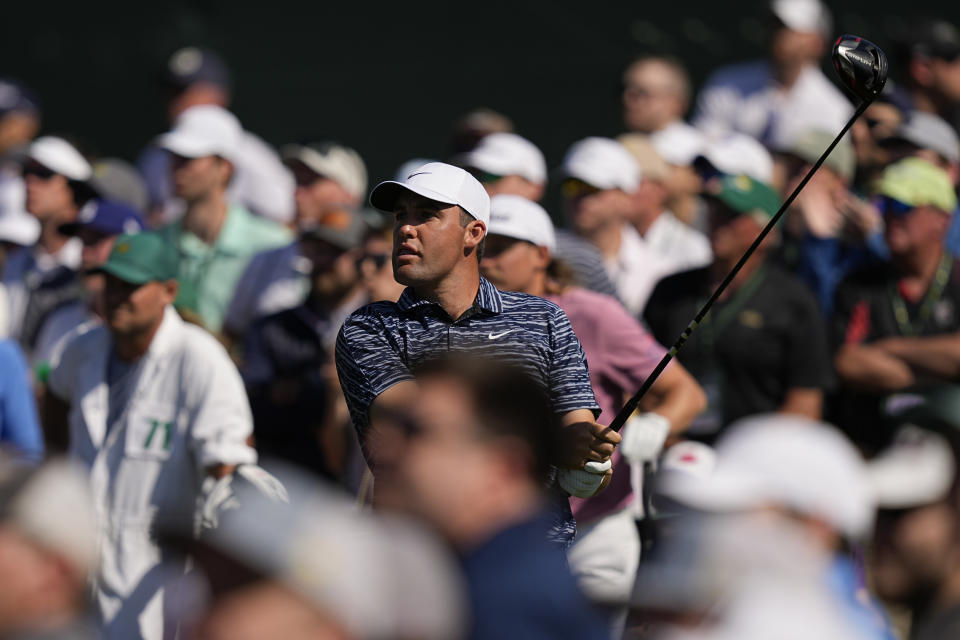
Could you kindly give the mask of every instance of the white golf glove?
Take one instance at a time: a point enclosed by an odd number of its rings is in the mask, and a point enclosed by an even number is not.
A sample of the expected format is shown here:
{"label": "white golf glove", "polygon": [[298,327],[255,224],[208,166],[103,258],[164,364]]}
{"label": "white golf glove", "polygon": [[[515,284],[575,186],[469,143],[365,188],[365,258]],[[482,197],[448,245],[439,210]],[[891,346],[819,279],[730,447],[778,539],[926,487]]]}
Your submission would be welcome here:
{"label": "white golf glove", "polygon": [[557,478],[560,485],[566,492],[575,497],[584,498],[592,497],[599,489],[605,474],[612,466],[612,462],[608,459],[605,463],[588,462],[583,470],[571,469],[559,469]]}
{"label": "white golf glove", "polygon": [[203,483],[203,502],[200,514],[200,531],[214,529],[218,526],[221,515],[227,511],[241,507],[241,503],[236,494],[235,483],[245,481],[266,497],[275,502],[289,502],[289,497],[285,487],[276,477],[257,465],[253,464],[242,464],[237,467],[234,472],[218,479],[208,476]]}
{"label": "white golf glove", "polygon": [[619,447],[622,456],[632,464],[656,461],[669,434],[671,425],[669,420],[663,416],[656,413],[648,412],[633,417],[628,420],[623,431],[623,437]]}

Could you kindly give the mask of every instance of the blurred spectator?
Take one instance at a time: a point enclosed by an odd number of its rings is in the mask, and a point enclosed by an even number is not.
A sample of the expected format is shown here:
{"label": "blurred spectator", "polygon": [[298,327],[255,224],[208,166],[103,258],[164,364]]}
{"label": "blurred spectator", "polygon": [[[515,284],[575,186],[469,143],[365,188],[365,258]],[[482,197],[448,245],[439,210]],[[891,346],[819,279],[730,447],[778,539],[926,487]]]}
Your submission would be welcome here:
{"label": "blurred spectator", "polygon": [[[632,156],[622,145],[611,139],[592,137],[577,142],[567,151],[562,168],[564,178],[561,189],[565,213],[576,233],[599,249],[603,257],[607,272],[616,287],[618,297],[633,316],[640,314],[657,280],[667,271],[668,267],[642,239],[629,218],[640,183],[640,172]],[[558,256],[561,260],[568,260],[561,246]]]}
{"label": "blurred spectator", "polygon": [[[691,372],[708,394],[708,407],[687,433],[710,442],[726,424],[753,414],[777,411],[820,418],[824,388],[828,386],[830,374],[825,333],[815,300],[799,280],[766,260],[776,236],[769,236],[735,278],[678,355],[680,362]],[[714,258],[710,266],[677,274],[661,280],[648,303],[645,318],[654,336],[662,343],[672,343],[743,254],[779,207],[779,197],[771,188],[746,176],[728,176],[708,182],[706,198],[710,215],[710,237]]]}
{"label": "blurred spectator", "polygon": [[[889,257],[883,239],[883,222],[880,213],[869,203],[852,194],[849,189],[855,167],[855,158],[851,143],[846,139],[842,139],[799,194],[790,208],[783,230],[783,242],[778,255],[786,268],[798,274],[816,295],[822,315],[831,317],[835,289],[849,273],[872,263],[876,263]],[[783,177],[782,197],[792,192],[833,140],[835,134],[819,130],[804,132],[791,146],[777,153],[777,170]]]}
{"label": "blurred spectator", "polygon": [[960,32],[954,24],[942,19],[925,19],[917,21],[907,27],[901,38],[901,57],[899,68],[904,70],[904,80],[916,110],[935,114],[957,126],[958,122],[957,108],[960,104]]}
{"label": "blurred spectator", "polygon": [[149,210],[149,198],[144,180],[137,169],[122,159],[116,158],[104,158],[93,162],[90,185],[101,199],[117,202],[132,208],[141,216],[146,214]]}
{"label": "blurred spectator", "polygon": [[[550,265],[555,244],[554,228],[547,213],[540,206],[517,196],[504,195],[491,198],[491,221],[480,271],[502,291],[517,291],[545,298],[557,304],[567,315],[588,359],[591,383],[606,423],[615,418],[625,396],[633,395],[666,352],[615,299],[560,282],[554,274],[560,265]],[[624,442],[613,455],[614,475],[610,487],[598,496],[587,499],[573,498],[571,506],[577,522],[577,539],[569,554],[571,567],[582,589],[595,601],[622,605],[632,588],[641,551],[634,519],[637,513],[631,479],[639,476],[632,473],[627,460],[637,465],[655,460],[668,436],[682,431],[707,404],[701,389],[679,363],[672,364],[654,383],[644,407],[648,412],[631,419],[623,429]],[[622,630],[623,619],[615,619],[614,626]]]}
{"label": "blurred spectator", "polygon": [[692,158],[692,163],[703,180],[708,180],[718,174],[731,175],[746,175],[753,179],[770,185],[774,180],[774,164],[770,153],[765,147],[749,136],[735,132],[728,132],[723,134],[706,137],[703,145]]}
{"label": "blurred spectator", "polygon": [[381,230],[372,230],[364,240],[362,253],[358,259],[358,265],[362,280],[362,284],[370,302],[387,301],[396,302],[406,287],[397,282],[394,276],[392,267],[393,233],[391,226],[386,226]]}
{"label": "blurred spectator", "polygon": [[94,511],[88,484],[83,472],[62,460],[48,461],[37,467],[27,467],[5,457],[0,459],[0,576],[0,636],[11,639],[92,640],[97,637],[89,602],[89,580],[96,572],[98,543]]}
{"label": "blurred spectator", "polygon": [[34,396],[31,387],[31,376],[21,349],[15,341],[4,339],[0,341],[0,449],[9,449],[13,453],[31,461],[38,461],[43,458],[44,449],[43,438],[38,419]]}
{"label": "blurred spectator", "polygon": [[312,265],[310,288],[305,303],[266,317],[253,324],[247,335],[241,372],[249,394],[254,420],[254,430],[258,453],[289,461],[334,480],[343,472],[348,441],[344,423],[333,419],[333,405],[339,392],[333,360],[336,337],[345,318],[367,300],[363,290],[357,262],[366,226],[357,214],[353,214],[352,221],[343,229],[320,225],[304,232],[300,240],[304,256]]}
{"label": "blurred spectator", "polygon": [[892,443],[870,463],[870,472],[879,507],[874,544],[870,558],[871,574],[879,596],[896,605],[906,607],[911,614],[909,639],[914,640],[944,640],[957,637],[960,632],[960,599],[954,586],[960,571],[956,560],[960,538],[960,498],[958,494],[957,471],[960,458],[960,389],[953,385],[938,385],[892,396],[886,404],[889,420],[900,427]]}
{"label": "blurred spectator", "polygon": [[[926,112],[916,111],[890,136],[881,143],[893,161],[899,160],[905,157],[916,157],[924,159],[945,171],[955,190],[960,182],[960,139],[953,127],[940,117]],[[945,247],[955,255],[960,255],[960,219],[955,215],[945,238]]]}
{"label": "blurred spectator", "polygon": [[[296,178],[296,226],[298,231],[317,226],[330,226],[335,232],[351,225],[360,216],[355,211],[363,202],[367,187],[366,168],[358,153],[352,149],[332,142],[285,145],[281,150],[285,162]],[[300,239],[289,244],[262,252],[253,256],[240,279],[244,286],[238,287],[229,305],[224,322],[225,333],[234,340],[239,340],[257,319],[300,305],[304,300],[310,287],[310,266]]]}
{"label": "blurred spectator", "polygon": [[[395,215],[393,269],[399,283],[408,285],[398,302],[373,303],[358,310],[345,321],[336,345],[336,362],[340,380],[363,450],[378,483],[378,497],[391,485],[379,474],[382,456],[391,456],[390,443],[381,441],[376,429],[370,429],[370,411],[389,409],[403,403],[417,390],[413,372],[424,361],[448,352],[485,354],[536,372],[538,382],[549,395],[563,427],[557,433],[556,482],[549,487],[554,520],[550,539],[565,548],[573,539],[575,525],[569,509],[568,494],[593,495],[609,482],[609,459],[620,437],[595,422],[596,404],[581,346],[561,309],[543,299],[512,292],[500,292],[478,273],[489,217],[489,198],[480,183],[464,170],[442,163],[430,163],[411,173],[405,182],[384,181],[371,193],[371,203],[381,211]],[[603,468],[590,471],[583,468],[588,461],[602,464]]]}
{"label": "blurred spectator", "polygon": [[[229,188],[229,199],[256,214],[283,223],[289,223],[293,216],[293,178],[282,165],[276,152],[260,138],[246,130],[240,130],[233,159],[235,174]],[[226,110],[229,106],[232,88],[229,71],[224,62],[215,52],[194,47],[185,47],[175,52],[168,61],[163,83],[170,97],[167,107],[168,120],[175,127],[185,112],[197,106],[214,106]],[[175,200],[180,197],[171,176],[171,164],[173,160],[165,150],[163,143],[145,149],[137,163],[147,183],[152,208],[151,217],[154,224],[173,221],[184,210],[184,204]]]}
{"label": "blurred spectator", "polygon": [[910,114],[912,110],[910,99],[903,88],[888,80],[881,94],[871,104],[860,118],[855,121],[850,130],[850,139],[854,148],[857,166],[854,186],[862,193],[869,192],[872,183],[891,160],[889,151],[883,147],[882,141],[891,138]]}
{"label": "blurred spectator", "polygon": [[[539,149],[529,141],[512,133],[493,133],[483,138],[475,149],[455,158],[457,164],[465,168],[480,181],[489,195],[517,195],[536,202],[543,197],[547,179],[547,171],[545,159]],[[606,271],[602,256],[593,245],[567,230],[559,230],[556,235],[557,251],[562,254],[581,285],[604,294],[616,296],[616,290]]]}
{"label": "blurred spectator", "polygon": [[637,162],[641,177],[640,185],[634,195],[629,220],[641,237],[644,243],[666,264],[668,273],[704,266],[712,260],[709,242],[705,235],[677,219],[667,207],[668,187],[670,168],[657,152],[653,145],[642,136],[635,134],[624,134],[617,139],[628,150]]}
{"label": "blurred spectator", "polygon": [[654,637],[756,640],[767,638],[894,639],[875,606],[870,604],[860,571],[847,549],[868,538],[874,518],[874,502],[866,466],[855,448],[833,427],[800,416],[760,415],[735,424],[717,444],[715,470],[703,479],[689,473],[674,473],[665,478],[664,492],[678,502],[711,515],[687,523],[699,543],[693,564],[685,555],[691,552],[666,539],[660,567],[680,575],[684,568],[710,566],[710,571],[693,571],[683,577],[688,593],[680,596],[674,583],[659,593],[644,593],[657,590],[656,573],[642,574],[636,595],[647,602],[670,604],[670,597],[689,598],[691,592],[705,596],[698,616],[688,616],[678,627]]}
{"label": "blurred spectator", "polygon": [[36,96],[32,90],[18,81],[8,78],[0,78],[0,244],[4,245],[0,251],[0,269],[6,253],[18,246],[29,246],[34,244],[39,236],[40,226],[36,219],[27,213],[25,207],[25,189],[21,174],[21,155],[23,150],[39,131],[40,123],[40,107]]}
{"label": "blurred spectator", "polygon": [[694,125],[709,134],[739,131],[755,138],[770,148],[779,148],[791,143],[800,132],[813,128],[839,132],[854,111],[848,100],[820,70],[819,65],[831,37],[831,19],[828,8],[819,0],[771,0],[768,21],[770,30],[769,59],[723,68],[715,72],[707,81],[698,98]]}
{"label": "blurred spectator", "polygon": [[683,121],[691,99],[691,84],[683,63],[675,58],[660,56],[645,56],[637,59],[628,66],[623,77],[623,98],[624,122],[628,130],[648,135],[657,147],[672,150],[663,157],[673,165],[684,165],[689,163],[684,158],[688,148],[698,148],[702,142],[702,133]]}
{"label": "blurred spectator", "polygon": [[462,116],[455,125],[451,141],[451,155],[455,155],[472,150],[485,136],[495,133],[511,133],[515,130],[513,123],[507,116],[486,107],[480,107],[470,111]]}
{"label": "blurred spectator", "polygon": [[554,455],[557,414],[543,387],[524,371],[486,361],[454,359],[423,363],[418,373],[416,393],[401,413],[383,413],[375,406],[371,417],[377,429],[392,435],[399,447],[390,457],[406,493],[406,507],[435,526],[448,539],[461,558],[472,614],[468,637],[478,640],[509,637],[528,638],[609,638],[606,625],[581,596],[559,550],[546,541],[553,515],[545,506],[543,491]]}
{"label": "blurred spectator", "polygon": [[242,205],[230,202],[226,189],[234,175],[236,157],[242,134],[239,122],[228,112],[215,106],[197,106],[181,114],[174,129],[160,138],[157,143],[172,154],[172,176],[176,194],[185,202],[187,208],[181,219],[166,226],[159,231],[180,254],[178,277],[180,287],[177,308],[195,315],[206,329],[214,333],[220,332],[229,304],[246,266],[255,254],[266,249],[283,245],[291,237],[286,229],[270,221],[254,216]]}
{"label": "blurred spectator", "polygon": [[[209,334],[182,321],[171,306],[177,294],[175,254],[158,233],[141,233],[119,238],[102,270],[106,273],[105,324],[83,332],[67,343],[50,373],[44,411],[44,426],[53,438],[68,442],[71,455],[89,468],[97,514],[102,557],[95,584],[95,594],[105,638],[163,638],[164,572],[160,570],[160,553],[151,528],[160,519],[189,531],[200,521],[196,508],[219,479],[230,475],[238,465],[256,462],[256,452],[246,444],[252,432],[250,410],[240,377],[221,346]],[[169,572],[184,571],[183,564],[169,567]]]}
{"label": "blurred spectator", "polygon": [[34,369],[42,383],[56,349],[64,338],[78,327],[92,321],[101,322],[105,315],[103,295],[105,283],[105,275],[95,270],[106,262],[113,248],[116,237],[120,235],[136,233],[144,229],[145,223],[138,212],[126,205],[98,199],[94,199],[85,204],[81,209],[75,222],[60,225],[59,232],[66,236],[79,238],[83,246],[81,254],[80,275],[84,293],[82,298],[59,307],[48,316],[38,334],[33,355]]}
{"label": "blurred spectator", "polygon": [[834,319],[835,367],[845,390],[839,421],[863,447],[875,448],[885,436],[877,425],[878,397],[930,380],[951,381],[957,378],[960,362],[957,338],[960,327],[960,265],[943,247],[944,238],[957,205],[957,199],[947,174],[921,158],[905,158],[887,168],[877,186],[878,204],[886,222],[885,237],[892,261],[881,268],[865,269],[851,275],[837,290]]}
{"label": "blurred spectator", "polygon": [[358,512],[348,500],[310,477],[285,468],[277,471],[288,492],[288,500],[270,500],[247,484],[236,489],[237,507],[225,513],[219,526],[196,541],[165,534],[170,546],[190,554],[198,571],[184,585],[208,597],[182,603],[187,607],[180,625],[186,636],[209,640],[335,639],[388,638],[402,640],[440,640],[462,637],[466,615],[462,581],[452,560],[437,538],[418,526],[404,520]]}
{"label": "blurred spectator", "polygon": [[41,224],[41,234],[36,244],[18,251],[9,256],[4,266],[3,283],[7,291],[10,311],[9,336],[20,341],[29,358],[41,326],[48,314],[59,306],[77,299],[80,295],[80,286],[75,274],[80,262],[81,242],[63,235],[59,230],[60,225],[74,221],[80,208],[93,194],[87,183],[92,173],[89,163],[68,141],[55,137],[40,137],[29,146],[22,170],[26,191],[26,208]]}

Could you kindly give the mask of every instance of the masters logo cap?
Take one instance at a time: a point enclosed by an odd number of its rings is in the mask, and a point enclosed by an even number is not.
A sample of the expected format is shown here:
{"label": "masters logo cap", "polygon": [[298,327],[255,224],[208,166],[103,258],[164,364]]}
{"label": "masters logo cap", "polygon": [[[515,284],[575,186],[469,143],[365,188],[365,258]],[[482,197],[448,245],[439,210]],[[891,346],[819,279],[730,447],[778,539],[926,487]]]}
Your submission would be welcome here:
{"label": "masters logo cap", "polygon": [[489,226],[490,218],[490,198],[480,182],[465,170],[445,163],[431,162],[416,168],[402,181],[385,181],[377,185],[371,193],[370,202],[374,208],[390,213],[396,211],[398,198],[405,193],[413,193],[437,202],[459,206],[471,216]]}
{"label": "masters logo cap", "polygon": [[529,242],[537,246],[545,246],[553,253],[556,244],[554,227],[548,214],[541,206],[523,197],[512,195],[498,195],[491,198],[490,215],[490,223],[488,229],[488,234],[500,235]]}
{"label": "masters logo cap", "polygon": [[151,281],[166,281],[176,278],[178,266],[177,251],[163,237],[153,232],[144,232],[131,235],[119,236],[106,263],[97,269],[97,271],[108,273],[126,282],[134,284],[144,284]]}

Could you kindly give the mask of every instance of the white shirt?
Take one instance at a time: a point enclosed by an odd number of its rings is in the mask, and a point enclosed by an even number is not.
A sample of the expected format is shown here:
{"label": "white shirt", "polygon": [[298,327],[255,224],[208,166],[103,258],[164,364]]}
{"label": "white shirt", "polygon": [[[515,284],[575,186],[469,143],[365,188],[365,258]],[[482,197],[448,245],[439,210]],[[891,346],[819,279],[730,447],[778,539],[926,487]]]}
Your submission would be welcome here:
{"label": "white shirt", "polygon": [[817,67],[809,66],[802,71],[794,85],[786,91],[774,81],[770,62],[760,61],[723,68],[713,74],[699,96],[694,124],[709,135],[722,135],[730,131],[738,131],[754,137],[772,149],[786,148],[800,135],[811,129],[820,129],[834,134],[840,131],[853,112],[853,107],[840,91]]}
{"label": "white shirt", "polygon": [[70,238],[58,252],[49,254],[38,245],[23,248],[12,253],[4,264],[2,281],[7,290],[9,315],[8,322],[9,338],[19,339],[23,329],[22,325],[32,291],[38,287],[44,276],[59,267],[66,267],[72,270],[79,269],[82,251],[82,244],[79,238]]}
{"label": "white shirt", "polygon": [[626,224],[622,227],[620,247],[615,257],[605,259],[605,267],[616,288],[618,296],[628,311],[637,317],[643,310],[656,283],[669,272],[670,265],[664,261],[650,248],[632,225]]}
{"label": "white shirt", "polygon": [[163,585],[169,574],[161,575],[160,551],[150,535],[157,523],[183,531],[194,531],[201,487],[209,465],[255,463],[257,453],[245,442],[252,432],[251,414],[241,378],[221,345],[201,328],[184,323],[169,306],[158,330],[136,370],[132,394],[113,425],[107,425],[109,391],[106,374],[113,342],[105,326],[86,327],[68,341],[49,376],[49,390],[70,403],[70,454],[89,469],[99,531],[101,561],[94,589],[107,638],[143,638],[160,640],[163,636]]}
{"label": "white shirt", "polygon": [[708,238],[702,233],[677,219],[670,211],[663,211],[650,226],[642,239],[650,249],[668,265],[668,274],[671,274],[708,265],[712,260],[712,252]]}
{"label": "white shirt", "polygon": [[310,287],[309,277],[312,267],[309,259],[301,255],[298,241],[285,246],[258,253],[252,258],[244,271],[224,317],[225,328],[235,335],[243,335],[257,319],[298,306],[305,300]]}

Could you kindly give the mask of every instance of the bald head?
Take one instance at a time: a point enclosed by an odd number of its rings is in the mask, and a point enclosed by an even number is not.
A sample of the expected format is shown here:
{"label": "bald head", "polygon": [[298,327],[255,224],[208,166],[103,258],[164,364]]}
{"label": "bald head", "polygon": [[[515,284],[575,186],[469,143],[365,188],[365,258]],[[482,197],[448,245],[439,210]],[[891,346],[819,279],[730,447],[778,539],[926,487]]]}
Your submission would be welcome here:
{"label": "bald head", "polygon": [[626,68],[623,79],[624,87],[623,99],[625,124],[630,130],[649,134],[664,128],[672,121],[682,119],[688,107],[691,89],[688,75],[680,62],[668,57],[644,57],[636,60]]}

